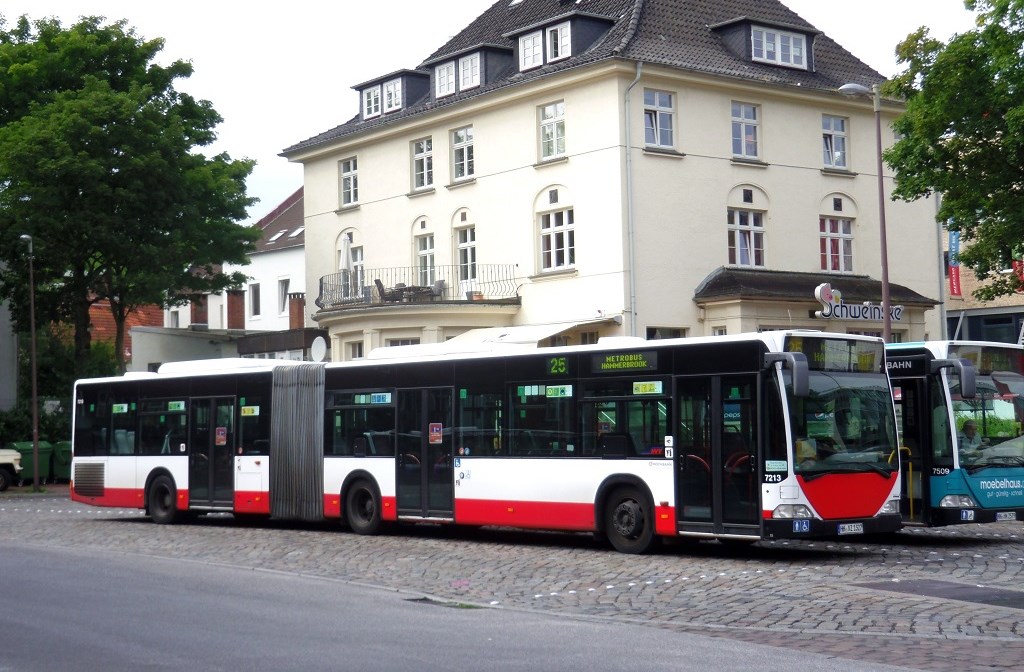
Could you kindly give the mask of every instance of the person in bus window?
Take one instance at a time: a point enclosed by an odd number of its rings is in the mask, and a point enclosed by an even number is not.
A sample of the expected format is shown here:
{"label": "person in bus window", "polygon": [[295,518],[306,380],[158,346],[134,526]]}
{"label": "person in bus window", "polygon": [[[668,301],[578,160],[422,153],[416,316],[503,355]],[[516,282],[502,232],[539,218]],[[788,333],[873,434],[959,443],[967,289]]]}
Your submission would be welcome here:
{"label": "person in bus window", "polygon": [[978,434],[976,424],[974,420],[967,420],[962,427],[959,437],[960,447],[961,451],[966,451],[973,452],[979,450],[982,445],[982,437]]}

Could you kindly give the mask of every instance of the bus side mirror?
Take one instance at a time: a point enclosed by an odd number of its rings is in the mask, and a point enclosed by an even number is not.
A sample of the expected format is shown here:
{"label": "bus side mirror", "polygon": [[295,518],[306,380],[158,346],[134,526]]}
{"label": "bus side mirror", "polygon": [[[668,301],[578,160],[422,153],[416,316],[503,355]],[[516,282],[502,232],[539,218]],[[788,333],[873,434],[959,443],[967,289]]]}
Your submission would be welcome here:
{"label": "bus side mirror", "polygon": [[765,366],[770,367],[776,362],[782,362],[783,366],[791,370],[793,395],[797,397],[806,397],[809,393],[809,377],[807,359],[803,353],[793,352],[785,352],[781,353],[765,353]]}
{"label": "bus side mirror", "polygon": [[931,372],[935,373],[944,368],[956,368],[960,386],[960,396],[964,399],[970,399],[976,397],[976,372],[974,367],[969,360],[963,359],[940,359],[931,362]]}

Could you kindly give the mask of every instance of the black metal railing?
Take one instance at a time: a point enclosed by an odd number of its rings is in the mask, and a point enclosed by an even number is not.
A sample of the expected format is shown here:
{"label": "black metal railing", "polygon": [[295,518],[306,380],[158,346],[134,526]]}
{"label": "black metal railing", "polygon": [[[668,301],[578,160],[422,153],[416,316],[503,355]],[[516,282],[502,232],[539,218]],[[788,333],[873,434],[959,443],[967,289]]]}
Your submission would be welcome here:
{"label": "black metal railing", "polygon": [[517,297],[516,265],[512,264],[477,264],[470,268],[460,265],[425,267],[362,268],[353,271],[343,270],[320,278],[319,296],[314,303],[321,309],[335,309],[376,304],[498,300]]}

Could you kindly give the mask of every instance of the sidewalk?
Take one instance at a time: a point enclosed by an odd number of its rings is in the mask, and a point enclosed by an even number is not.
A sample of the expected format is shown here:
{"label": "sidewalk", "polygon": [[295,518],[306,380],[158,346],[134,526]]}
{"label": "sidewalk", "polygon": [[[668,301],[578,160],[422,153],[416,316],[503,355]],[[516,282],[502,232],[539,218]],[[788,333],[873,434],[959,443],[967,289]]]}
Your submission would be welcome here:
{"label": "sidewalk", "polygon": [[24,485],[18,486],[12,486],[5,491],[0,493],[0,498],[4,498],[30,496],[42,496],[70,498],[70,487],[68,482],[40,484],[40,492],[33,492],[33,483],[27,480]]}

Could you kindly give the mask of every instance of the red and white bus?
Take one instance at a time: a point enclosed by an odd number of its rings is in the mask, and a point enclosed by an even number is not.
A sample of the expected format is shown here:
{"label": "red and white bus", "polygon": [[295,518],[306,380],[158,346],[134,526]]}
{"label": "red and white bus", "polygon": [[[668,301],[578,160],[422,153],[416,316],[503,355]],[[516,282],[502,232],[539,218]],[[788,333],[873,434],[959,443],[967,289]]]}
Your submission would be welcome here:
{"label": "red and white bus", "polygon": [[383,348],[359,362],[325,364],[259,360],[220,360],[163,365],[160,372],[80,381],[76,383],[72,499],[91,505],[144,508],[156,523],[167,523],[210,512],[301,520],[340,519],[356,532],[370,535],[389,522],[420,522],[594,532],[606,536],[620,552],[645,553],[660,536],[750,541],[885,532],[900,529],[900,474],[893,406],[881,339],[816,332],[780,331],[725,337],[664,340],[604,339],[594,345],[538,349],[503,346],[483,352],[455,352],[452,345]]}

